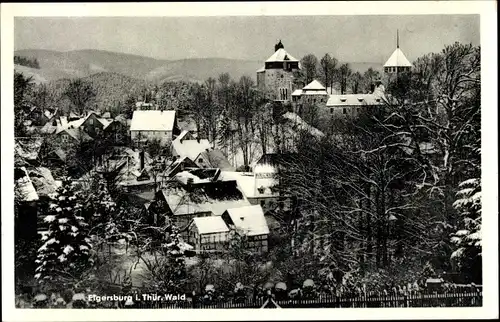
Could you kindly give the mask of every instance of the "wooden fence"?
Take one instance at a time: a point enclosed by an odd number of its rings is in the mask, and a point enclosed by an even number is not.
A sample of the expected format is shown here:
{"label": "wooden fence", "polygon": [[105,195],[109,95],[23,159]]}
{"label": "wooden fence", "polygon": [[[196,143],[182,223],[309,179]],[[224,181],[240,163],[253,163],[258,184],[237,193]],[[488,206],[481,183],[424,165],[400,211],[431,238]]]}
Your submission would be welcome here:
{"label": "wooden fence", "polygon": [[[413,307],[478,307],[482,306],[482,292],[472,292],[468,293],[442,293],[428,294],[422,293],[403,295],[365,295],[347,296],[321,295],[316,298],[310,299],[285,299],[283,300],[275,299],[275,302],[282,308],[390,308]],[[186,300],[188,301],[166,302],[149,302],[147,303],[141,302],[136,303],[129,308],[144,308],[157,309],[166,308],[181,309],[185,308],[192,309],[206,309],[261,308],[266,302],[266,298],[260,298],[255,300],[245,299],[240,301],[224,299],[219,299],[208,302],[202,300],[196,301]]]}

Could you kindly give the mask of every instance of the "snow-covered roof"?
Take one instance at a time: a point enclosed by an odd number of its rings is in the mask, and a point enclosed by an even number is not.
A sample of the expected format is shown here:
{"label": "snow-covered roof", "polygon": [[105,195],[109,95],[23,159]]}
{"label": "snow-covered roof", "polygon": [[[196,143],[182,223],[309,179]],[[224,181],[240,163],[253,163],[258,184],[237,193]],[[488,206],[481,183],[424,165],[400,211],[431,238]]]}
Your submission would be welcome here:
{"label": "snow-covered roof", "polygon": [[130,129],[132,131],[172,131],[174,127],[175,122],[176,112],[171,110],[167,111],[155,110],[136,110],[133,114]]}
{"label": "snow-covered roof", "polygon": [[396,48],[392,55],[390,57],[386,62],[383,67],[411,67],[412,65],[408,60],[400,48]]}
{"label": "snow-covered roof", "polygon": [[199,235],[204,234],[219,233],[228,232],[229,229],[223,219],[219,216],[210,216],[206,217],[197,217],[193,218],[193,223],[197,228]]}
{"label": "snow-covered roof", "polygon": [[280,48],[272,55],[265,61],[268,62],[280,62],[289,61],[298,62],[298,60],[293,57],[284,50],[286,49]]}
{"label": "snow-covered roof", "polygon": [[319,81],[315,80],[314,80],[301,89],[307,91],[311,90],[315,91],[319,91],[321,90],[326,91],[326,89]]}
{"label": "snow-covered roof", "polygon": [[172,141],[172,146],[174,154],[175,154],[181,157],[187,157],[193,161],[204,151],[211,148],[210,142],[206,139],[202,139],[198,140],[194,139],[190,140],[183,140],[179,137]]}
{"label": "snow-covered roof", "polygon": [[52,193],[56,192],[57,189],[61,186],[62,182],[54,179],[51,172],[48,168],[43,167],[39,167],[28,171],[29,172],[29,176],[39,196],[47,196]]}
{"label": "snow-covered roof", "polygon": [[84,123],[87,118],[87,117],[72,121],[68,122],[67,121],[66,117],[60,117],[60,118],[57,122],[57,126],[55,134],[58,134],[63,131],[67,129],[77,129]]}
{"label": "snow-covered roof", "polygon": [[163,189],[162,192],[165,199],[174,216],[199,213],[210,212],[217,216],[219,216],[228,209],[246,206],[250,204],[238,190],[240,197],[231,197],[227,196],[223,198],[214,198],[209,196],[200,189],[198,191],[189,193],[183,189]]}
{"label": "snow-covered roof", "polygon": [[326,104],[327,107],[340,106],[360,106],[367,105],[371,106],[384,104],[384,100],[381,95],[373,94],[343,94],[341,95],[330,95],[330,96]]}
{"label": "snow-covered roof", "polygon": [[30,201],[35,201],[39,199],[39,197],[25,167],[15,168],[15,187],[17,192],[16,197],[21,201],[29,202]]}
{"label": "snow-covered roof", "polygon": [[236,229],[244,233],[245,235],[250,236],[269,234],[269,229],[265,218],[264,213],[260,205],[254,205],[250,206],[228,209],[227,211]]}
{"label": "snow-covered roof", "polygon": [[35,160],[38,158],[38,154],[40,150],[43,143],[43,138],[39,137],[35,138],[29,138],[25,139],[17,138],[15,140],[15,154],[20,157],[27,160]]}
{"label": "snow-covered roof", "polygon": [[136,102],[136,104],[135,104],[137,108],[142,107],[152,107],[153,105],[152,103],[140,102]]}
{"label": "snow-covered roof", "polygon": [[262,67],[260,68],[256,71],[258,73],[265,72],[265,67]]}
{"label": "snow-covered roof", "polygon": [[314,127],[311,126],[306,122],[298,115],[292,112],[288,112],[283,115],[283,118],[287,119],[292,122],[301,130],[304,130],[308,132],[312,135],[318,138],[324,137],[324,133]]}
{"label": "snow-covered roof", "polygon": [[255,179],[254,175],[250,173],[230,171],[222,171],[221,175],[218,180],[228,181],[235,180],[237,181],[238,187],[245,197],[250,198],[255,197]]}
{"label": "snow-covered roof", "polygon": [[61,134],[59,133],[64,132],[66,133],[76,140],[82,140],[83,142],[87,142],[92,140],[92,137],[91,137],[85,132],[77,128],[67,128],[55,133],[57,134]]}
{"label": "snow-covered roof", "polygon": [[98,121],[103,125],[103,129],[106,129],[113,121],[114,120],[109,120],[105,118],[98,118]]}
{"label": "snow-covered roof", "polygon": [[292,94],[292,96],[300,96],[302,94],[302,90],[300,89],[296,89]]}
{"label": "snow-covered roof", "polygon": [[234,171],[234,168],[230,163],[225,156],[222,151],[210,149],[211,150],[206,150],[200,153],[199,158],[203,159],[203,165],[213,168],[218,168],[222,170],[233,171]]}
{"label": "snow-covered roof", "polygon": [[193,139],[192,136],[188,130],[182,130],[180,134],[177,136],[176,140],[183,141],[181,140],[189,139]]}
{"label": "snow-covered roof", "polygon": [[188,171],[183,171],[176,174],[175,177],[178,181],[186,185],[187,184],[189,179],[192,179],[192,183],[195,184],[203,183],[207,183],[211,181],[209,178],[203,178],[203,179],[193,174]]}

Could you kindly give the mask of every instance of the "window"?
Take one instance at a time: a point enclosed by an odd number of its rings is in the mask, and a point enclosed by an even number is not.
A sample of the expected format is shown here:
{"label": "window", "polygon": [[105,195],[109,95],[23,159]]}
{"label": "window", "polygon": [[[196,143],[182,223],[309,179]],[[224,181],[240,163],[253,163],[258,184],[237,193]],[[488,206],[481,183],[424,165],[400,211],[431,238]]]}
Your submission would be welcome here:
{"label": "window", "polygon": [[265,205],[265,200],[261,200],[260,203],[261,207],[264,207]]}
{"label": "window", "polygon": [[343,108],[343,114],[347,114],[347,112],[346,108]]}
{"label": "window", "polygon": [[330,114],[333,114],[333,108],[330,108]]}
{"label": "window", "polygon": [[201,157],[198,162],[201,163],[203,163],[203,159]]}
{"label": "window", "polygon": [[93,125],[93,118],[90,118],[89,120],[89,124],[92,125]]}

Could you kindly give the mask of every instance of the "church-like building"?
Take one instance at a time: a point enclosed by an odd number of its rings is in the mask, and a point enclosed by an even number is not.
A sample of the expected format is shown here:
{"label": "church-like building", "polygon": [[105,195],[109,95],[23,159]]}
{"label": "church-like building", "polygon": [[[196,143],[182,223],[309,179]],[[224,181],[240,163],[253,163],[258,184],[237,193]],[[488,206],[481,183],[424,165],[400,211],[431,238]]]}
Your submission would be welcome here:
{"label": "church-like building", "polygon": [[370,93],[350,94],[338,94],[328,93],[327,89],[318,80],[314,80],[302,88],[297,88],[294,83],[294,72],[300,69],[300,62],[292,56],[285,50],[281,40],[274,47],[275,52],[265,62],[264,66],[257,71],[257,84],[259,89],[267,92],[271,99],[282,102],[291,102],[294,111],[300,115],[304,108],[308,105],[314,105],[319,107],[323,112],[335,117],[357,116],[362,108],[367,108],[374,106],[385,104],[385,90],[387,83],[407,73],[411,73],[412,65],[406,57],[399,45],[399,33],[398,31],[396,48],[392,54],[383,66],[383,78],[376,81],[372,86]]}
{"label": "church-like building", "polygon": [[299,61],[288,53],[280,40],[274,47],[275,51],[265,62],[264,66],[257,71],[257,84],[258,88],[268,93],[273,100],[284,102],[290,102],[294,88],[294,72],[300,69]]}

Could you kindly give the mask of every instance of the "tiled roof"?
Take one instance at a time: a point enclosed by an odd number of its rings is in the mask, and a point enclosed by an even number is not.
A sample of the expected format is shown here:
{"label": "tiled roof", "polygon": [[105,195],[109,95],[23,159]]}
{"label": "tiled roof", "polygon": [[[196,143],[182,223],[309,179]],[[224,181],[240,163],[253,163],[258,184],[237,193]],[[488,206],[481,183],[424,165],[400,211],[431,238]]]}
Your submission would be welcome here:
{"label": "tiled roof", "polygon": [[384,67],[411,67],[412,65],[408,60],[400,48],[396,48],[396,49],[384,65]]}
{"label": "tiled roof", "polygon": [[262,209],[260,205],[254,205],[250,206],[228,209],[227,211],[236,229],[244,233],[245,235],[250,236],[269,234],[269,229]]}
{"label": "tiled roof", "polygon": [[153,110],[137,110],[134,111],[130,128],[131,131],[172,131],[174,127],[176,112],[171,110],[167,111]]}
{"label": "tiled roof", "polygon": [[219,216],[210,216],[206,217],[197,217],[193,218],[193,223],[197,228],[199,234],[206,234],[215,233],[228,232],[229,229],[223,219]]}
{"label": "tiled roof", "polygon": [[283,48],[280,48],[272,55],[265,61],[268,62],[282,62],[287,61],[294,62],[298,62],[298,60],[293,57],[286,52]]}

